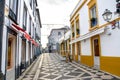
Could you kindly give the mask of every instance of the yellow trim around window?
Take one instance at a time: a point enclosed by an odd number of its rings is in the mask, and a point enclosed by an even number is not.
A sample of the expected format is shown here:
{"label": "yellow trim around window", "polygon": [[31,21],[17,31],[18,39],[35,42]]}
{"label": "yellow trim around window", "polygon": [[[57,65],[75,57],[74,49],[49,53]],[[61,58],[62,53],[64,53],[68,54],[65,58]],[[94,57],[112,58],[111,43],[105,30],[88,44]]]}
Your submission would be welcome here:
{"label": "yellow trim around window", "polygon": [[[96,0],[89,0],[91,1],[87,4],[88,6],[88,10],[89,18],[89,22],[90,28],[89,26],[89,31],[93,30],[98,29],[99,25],[98,13],[98,9],[97,2]],[[93,27],[91,25],[91,20],[90,22],[91,18],[91,13],[90,12],[91,8],[95,5],[96,5],[96,11],[97,21],[97,25]]]}
{"label": "yellow trim around window", "polygon": [[[77,39],[80,35],[81,34],[77,34],[77,30],[78,28],[80,32],[80,28],[79,19],[79,14],[75,17],[76,29],[76,37]],[[77,27],[77,21],[79,25]]]}
{"label": "yellow trim around window", "polygon": [[76,21],[80,20],[79,19],[79,13],[75,18]]}

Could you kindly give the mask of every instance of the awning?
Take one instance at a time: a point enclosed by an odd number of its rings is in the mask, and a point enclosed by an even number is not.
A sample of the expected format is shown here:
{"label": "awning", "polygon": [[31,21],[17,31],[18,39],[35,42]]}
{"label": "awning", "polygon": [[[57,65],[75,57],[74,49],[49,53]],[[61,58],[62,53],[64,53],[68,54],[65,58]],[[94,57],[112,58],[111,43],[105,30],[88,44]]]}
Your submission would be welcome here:
{"label": "awning", "polygon": [[36,41],[32,39],[31,42],[32,40],[32,44],[35,44],[33,45],[38,46],[37,42],[34,42]]}
{"label": "awning", "polygon": [[14,22],[12,25],[14,25],[12,26],[18,30],[23,32],[25,38],[30,41],[31,40],[31,36],[26,32],[25,31],[25,30],[18,25],[17,26]]}
{"label": "awning", "polygon": [[35,44],[33,45],[38,46],[37,42],[34,41],[36,40],[33,40],[29,34],[23,29],[19,26],[14,23],[12,24],[14,28],[18,30],[23,32],[24,36],[27,40],[32,42],[32,44]]}
{"label": "awning", "polygon": [[20,27],[21,26],[14,24],[16,23],[11,24],[18,30],[25,32],[25,30]]}
{"label": "awning", "polygon": [[31,39],[31,37],[28,33],[24,32],[24,37],[28,40],[30,41]]}

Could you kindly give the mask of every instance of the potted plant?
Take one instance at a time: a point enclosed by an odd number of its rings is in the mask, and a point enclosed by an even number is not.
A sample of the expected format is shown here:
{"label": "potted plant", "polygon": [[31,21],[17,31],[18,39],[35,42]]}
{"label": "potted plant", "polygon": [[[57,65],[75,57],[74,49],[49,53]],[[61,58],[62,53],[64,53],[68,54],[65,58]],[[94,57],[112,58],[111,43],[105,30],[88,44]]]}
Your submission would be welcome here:
{"label": "potted plant", "polygon": [[76,29],[77,33],[78,35],[80,30],[79,29],[79,28]]}
{"label": "potted plant", "polygon": [[97,18],[93,18],[95,17],[91,18],[91,26],[93,26],[97,25]]}

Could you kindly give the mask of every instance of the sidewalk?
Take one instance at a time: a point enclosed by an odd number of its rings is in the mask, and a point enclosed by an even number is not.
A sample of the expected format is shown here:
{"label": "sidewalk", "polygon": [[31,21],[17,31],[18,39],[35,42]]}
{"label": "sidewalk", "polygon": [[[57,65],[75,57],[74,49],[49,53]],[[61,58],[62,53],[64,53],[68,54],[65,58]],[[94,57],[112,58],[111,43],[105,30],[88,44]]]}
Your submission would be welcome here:
{"label": "sidewalk", "polygon": [[33,80],[34,77],[39,64],[40,58],[41,60],[41,54],[29,67],[25,70],[26,71],[22,73],[22,75],[16,80]]}

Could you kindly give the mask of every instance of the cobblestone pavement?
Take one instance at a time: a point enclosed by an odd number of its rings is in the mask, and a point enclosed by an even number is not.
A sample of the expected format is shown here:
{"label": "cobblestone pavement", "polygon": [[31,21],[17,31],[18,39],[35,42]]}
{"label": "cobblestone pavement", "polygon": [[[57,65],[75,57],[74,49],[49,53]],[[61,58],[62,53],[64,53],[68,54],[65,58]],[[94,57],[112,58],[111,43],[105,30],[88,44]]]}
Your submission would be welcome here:
{"label": "cobblestone pavement", "polygon": [[[51,53],[45,53],[44,55],[43,53],[41,60],[39,59],[30,71],[24,76],[23,80],[120,80],[120,78],[114,76],[104,72],[94,69],[88,67],[74,62],[70,63],[66,63],[63,58],[58,55],[59,54]],[[37,62],[41,62],[38,66],[38,63]]]}

